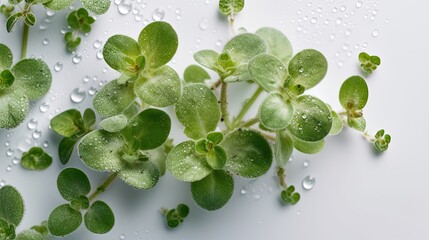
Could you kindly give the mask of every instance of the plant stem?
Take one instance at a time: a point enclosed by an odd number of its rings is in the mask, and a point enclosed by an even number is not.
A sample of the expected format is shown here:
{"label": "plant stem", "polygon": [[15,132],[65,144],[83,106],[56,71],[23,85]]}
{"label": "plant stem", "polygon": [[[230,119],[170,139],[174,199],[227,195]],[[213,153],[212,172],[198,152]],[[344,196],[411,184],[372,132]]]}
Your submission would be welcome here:
{"label": "plant stem", "polygon": [[362,133],[362,136],[370,142],[372,143],[376,140],[366,131]]}
{"label": "plant stem", "polygon": [[225,123],[227,129],[232,129],[231,124],[229,120],[229,115],[227,107],[227,83],[226,83],[222,81],[221,86],[221,117]]}
{"label": "plant stem", "polygon": [[[24,23],[22,39],[21,52],[21,59],[24,59],[26,57],[27,53],[27,49],[29,33],[29,27],[28,25]],[[27,3],[26,2],[24,9],[25,13],[26,12],[30,11],[30,5]]]}
{"label": "plant stem", "polygon": [[164,216],[168,216],[167,215],[169,211],[168,209],[163,207],[163,208],[160,209],[162,215],[163,214]]}
{"label": "plant stem", "polygon": [[259,122],[259,117],[255,117],[253,118],[252,118],[247,121],[243,122],[239,125],[238,124],[237,128],[246,128],[251,126]]}
{"label": "plant stem", "polygon": [[96,197],[102,193],[111,185],[118,175],[118,173],[111,173],[106,179],[96,190],[96,191],[91,194],[88,199],[91,203]]}
{"label": "plant stem", "polygon": [[274,141],[276,140],[276,136],[273,136],[267,133],[263,132],[260,133],[260,134],[269,140]]}
{"label": "plant stem", "polygon": [[220,86],[222,82],[221,79],[219,79],[212,85],[211,90],[215,90],[216,89]]}
{"label": "plant stem", "polygon": [[243,107],[234,121],[233,126],[234,127],[238,125],[242,120],[246,114],[249,110],[260,95],[262,93],[263,89],[260,87],[257,88],[257,89],[251,97],[251,98],[247,100]]}
{"label": "plant stem", "polygon": [[285,169],[281,167],[278,167],[277,175],[279,178],[279,182],[281,186],[285,189],[287,189],[287,184],[285,180]]}

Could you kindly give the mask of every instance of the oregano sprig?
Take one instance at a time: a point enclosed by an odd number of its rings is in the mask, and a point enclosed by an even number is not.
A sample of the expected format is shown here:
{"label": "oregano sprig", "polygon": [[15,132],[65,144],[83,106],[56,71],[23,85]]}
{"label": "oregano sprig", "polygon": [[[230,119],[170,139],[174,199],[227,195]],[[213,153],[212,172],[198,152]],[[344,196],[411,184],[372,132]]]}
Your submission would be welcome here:
{"label": "oregano sprig", "polygon": [[66,42],[66,47],[69,52],[73,51],[79,46],[81,42],[81,38],[79,37],[79,33],[88,34],[91,30],[91,25],[95,22],[95,18],[89,15],[88,11],[84,8],[80,8],[80,9],[70,12],[67,17],[67,22],[72,31],[66,32],[64,38]]}
{"label": "oregano sprig", "polygon": [[182,203],[177,205],[177,207],[169,210],[170,209],[163,208],[161,209],[161,213],[165,216],[168,228],[177,228],[184,220],[188,215],[190,210],[188,206]]}

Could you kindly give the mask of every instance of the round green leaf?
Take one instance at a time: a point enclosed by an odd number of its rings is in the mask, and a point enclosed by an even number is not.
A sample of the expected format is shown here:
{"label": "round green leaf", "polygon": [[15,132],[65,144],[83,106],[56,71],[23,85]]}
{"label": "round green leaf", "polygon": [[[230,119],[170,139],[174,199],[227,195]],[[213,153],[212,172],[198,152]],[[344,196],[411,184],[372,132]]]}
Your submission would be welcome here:
{"label": "round green leaf", "polygon": [[284,131],[281,131],[277,133],[274,148],[274,156],[278,166],[284,168],[293,153],[294,143],[290,135]]}
{"label": "round green leaf", "polygon": [[178,206],[176,208],[177,214],[182,218],[183,218],[187,217],[190,211],[189,207],[187,205],[183,204],[178,204]]}
{"label": "round green leaf", "polygon": [[342,121],[339,116],[336,112],[331,110],[332,120],[332,127],[329,134],[331,135],[335,135],[340,133],[341,132],[343,128],[343,124]]}
{"label": "round green leaf", "polygon": [[155,186],[159,179],[159,171],[157,166],[151,162],[139,162],[127,165],[123,167],[119,173],[119,177],[126,183],[131,186],[138,189],[149,189]]}
{"label": "round green leaf", "polygon": [[91,191],[91,186],[88,178],[86,174],[80,170],[75,168],[67,168],[62,170],[57,179],[57,186],[59,191],[61,195],[65,200],[70,201],[78,199],[81,195],[85,196]]}
{"label": "round green leaf", "polygon": [[45,240],[44,236],[38,232],[34,230],[24,230],[17,235],[16,240]]}
{"label": "round green leaf", "polygon": [[103,55],[104,59],[108,65],[112,68],[121,72],[128,73],[135,73],[140,69],[136,69],[136,64],[135,59],[141,54],[139,45],[135,40],[127,36],[121,35],[114,35],[107,40],[104,46],[103,51]]}
{"label": "round green leaf", "polygon": [[212,50],[202,50],[195,53],[194,56],[195,61],[204,66],[212,70],[216,71],[216,64],[219,57],[219,54],[216,52]]}
{"label": "round green leaf", "polygon": [[225,151],[222,147],[218,146],[215,146],[212,150],[208,152],[206,156],[208,164],[214,169],[221,169],[225,166],[227,159],[227,155]]}
{"label": "round green leaf", "polygon": [[195,148],[195,141],[187,141],[179,144],[173,148],[170,152],[167,157],[166,164],[168,171],[176,178],[181,181],[194,182],[202,179],[211,173],[212,171],[211,167],[208,164],[204,156],[196,153]]}
{"label": "round green leaf", "polygon": [[140,46],[142,51],[146,58],[150,68],[157,68],[164,65],[170,61],[173,57],[178,47],[178,37],[175,31],[169,23],[158,21],[150,24],[145,27],[140,33],[138,40]]}
{"label": "round green leaf", "polygon": [[325,143],[324,139],[320,140],[321,141],[310,142],[304,141],[297,138],[293,138],[293,144],[295,148],[299,151],[303,153],[310,154],[315,154],[323,150]]}
{"label": "round green leaf", "polygon": [[86,108],[83,115],[83,123],[85,130],[90,130],[93,125],[95,124],[96,120],[95,112],[90,108]]}
{"label": "round green leaf", "polygon": [[81,113],[78,110],[74,109],[70,109],[68,110],[63,112],[57,115],[53,118],[52,118],[50,123],[52,130],[61,135],[65,137],[70,137],[74,136],[78,134],[83,130],[84,126],[84,125]]}
{"label": "round green leaf", "polygon": [[288,75],[286,67],[283,64],[278,58],[270,54],[260,54],[252,59],[249,63],[249,70],[251,75],[256,82],[265,90],[269,92],[276,90],[284,86],[284,82]]}
{"label": "round green leaf", "polygon": [[353,109],[359,109],[359,110],[364,108],[367,102],[369,93],[368,92],[368,87],[366,81],[362,77],[358,76],[353,76],[344,81],[340,89],[339,95],[339,99],[342,106],[346,109],[352,108]]}
{"label": "round green leaf", "polygon": [[191,183],[191,190],[193,198],[198,205],[203,208],[210,211],[216,210],[221,208],[228,202],[231,197],[233,193],[234,185],[233,177],[228,173],[224,171],[220,170],[214,170],[211,174],[199,181]]}
{"label": "round green leaf", "polygon": [[150,105],[158,107],[164,107],[172,105],[177,102],[181,94],[181,83],[180,78],[174,69],[173,69],[168,66],[163,66],[157,69],[149,75],[141,77],[137,81],[135,85],[135,92],[140,99],[144,102]]}
{"label": "round green leaf", "polygon": [[280,93],[274,92],[268,95],[261,104],[259,112],[260,117],[260,121],[263,126],[268,129],[276,131],[277,130],[281,130],[286,128],[292,119],[294,112],[294,108],[289,99],[285,101]]}
{"label": "round green leaf", "polygon": [[41,148],[39,147],[32,147],[28,152],[24,152],[21,159],[21,165],[25,168],[31,170],[43,170],[49,167],[52,163],[52,157],[48,154]]}
{"label": "round green leaf", "polygon": [[222,132],[211,132],[207,134],[206,138],[214,144],[216,145],[220,143],[223,140],[224,136]]}
{"label": "round green leaf", "polygon": [[251,58],[259,54],[266,52],[266,46],[264,40],[256,34],[248,33],[245,33],[238,35],[231,39],[224,47],[224,52],[230,55],[234,62],[238,63],[249,62]]}
{"label": "round green leaf", "polygon": [[95,233],[99,234],[103,234],[108,232],[113,228],[115,220],[114,215],[114,214],[109,206],[104,202],[100,201],[95,201],[91,206],[87,212],[84,216],[84,220],[86,228],[92,232]]}
{"label": "round green leaf", "polygon": [[140,150],[146,150],[154,149],[162,145],[166,141],[171,129],[171,121],[169,115],[162,110],[150,108],[143,111],[131,119],[127,127],[122,130],[121,134],[129,140],[138,139],[140,143]]}
{"label": "round green leaf", "polygon": [[0,43],[0,72],[1,72],[6,69],[9,69],[11,66],[13,62],[13,56],[11,50],[5,45]]}
{"label": "round green leaf", "polygon": [[54,11],[59,11],[64,9],[68,7],[73,3],[76,1],[74,0],[50,0],[52,1],[45,2],[44,5],[47,8]]}
{"label": "round green leaf", "polygon": [[222,14],[227,15],[234,15],[241,11],[243,9],[245,2],[244,0],[220,0],[219,3],[219,9]]}
{"label": "round green leaf", "polygon": [[123,168],[124,164],[122,160],[122,152],[124,145],[122,137],[117,133],[110,133],[106,131],[102,130],[98,130],[88,134],[83,138],[78,147],[78,152],[80,157],[84,162],[87,166],[95,170],[102,171],[118,171]]}
{"label": "round green leaf", "polygon": [[6,26],[7,32],[11,32],[16,23],[22,18],[24,18],[24,14],[22,12],[18,12],[13,14],[7,19]]}
{"label": "round green leaf", "polygon": [[63,165],[67,164],[72,154],[74,149],[74,145],[76,144],[77,140],[78,139],[67,138],[69,137],[65,137],[60,141],[58,149],[58,153],[60,161]]}
{"label": "round green leaf", "polygon": [[82,0],[82,2],[87,9],[96,14],[99,15],[106,13],[110,6],[111,1],[109,0]]}
{"label": "round green leaf", "polygon": [[15,78],[12,88],[23,93],[31,100],[36,100],[44,96],[48,91],[51,85],[52,76],[48,66],[41,60],[37,59],[25,59],[18,62],[11,70]]}
{"label": "round green leaf", "polygon": [[297,98],[293,103],[295,111],[293,118],[288,128],[288,129],[295,137],[304,141],[312,142],[316,142],[321,140],[328,135],[332,126],[332,119],[331,112],[324,102],[315,97],[308,95],[304,95]]}
{"label": "round green leaf", "polygon": [[184,132],[189,138],[196,139],[203,138],[211,131],[215,130],[220,119],[220,108],[216,96],[206,85],[200,84],[192,84],[184,87],[182,95],[176,105],[176,114],[178,119],[185,128]]}
{"label": "round green leaf", "polygon": [[6,89],[1,91],[0,92],[0,128],[5,128],[7,129],[14,128],[20,124],[24,120],[27,115],[29,108],[29,101],[27,97],[21,92],[14,91],[10,89]]}
{"label": "round green leaf", "polygon": [[266,173],[270,167],[272,162],[272,156],[273,158],[271,147],[264,137],[255,131],[245,129],[247,130],[238,130],[228,135],[220,145],[224,148],[228,156],[228,159],[224,169],[234,174],[244,177],[251,178],[258,177]]}
{"label": "round green leaf", "polygon": [[357,131],[361,131],[361,132],[365,131],[366,125],[366,121],[364,117],[361,117],[357,118],[348,118],[347,121],[349,126],[357,130]]}
{"label": "round green leaf", "polygon": [[189,83],[202,83],[206,80],[210,79],[210,75],[202,68],[200,66],[194,65],[190,65],[185,69],[184,76],[184,80]]}
{"label": "round green leaf", "polygon": [[105,85],[94,97],[93,101],[93,105],[99,114],[105,117],[108,117],[120,114],[128,108],[134,101],[136,97],[134,93],[134,85],[129,83],[122,84],[118,84],[117,80],[113,80]]}
{"label": "round green leaf", "polygon": [[81,225],[82,221],[82,216],[80,212],[72,208],[71,208],[69,204],[63,204],[54,209],[49,216],[48,221],[48,226],[50,234],[61,237],[65,236],[71,233],[77,229]]}
{"label": "round green leaf", "polygon": [[296,85],[299,84],[305,87],[305,89],[309,89],[313,87],[319,83],[323,79],[327,72],[328,63],[326,59],[323,54],[316,50],[310,49],[306,49],[296,54],[291,60],[288,67],[289,73],[292,78],[292,85]]}
{"label": "round green leaf", "polygon": [[147,155],[149,156],[150,160],[153,164],[155,164],[158,169],[159,175],[162,176],[165,174],[166,170],[166,164],[167,154],[165,149],[164,146],[161,146],[157,148],[152,150],[146,151]]}
{"label": "round green leaf", "polygon": [[123,115],[117,115],[105,119],[100,122],[99,124],[101,128],[109,132],[117,132],[125,128],[128,122],[128,119]]}
{"label": "round green leaf", "polygon": [[13,84],[15,80],[15,78],[11,71],[7,69],[8,70],[3,70],[3,72],[0,68],[0,90],[7,88],[10,88]]}
{"label": "round green leaf", "polygon": [[284,64],[287,64],[292,57],[293,53],[292,47],[290,42],[286,36],[280,31],[276,29],[268,27],[263,27],[265,28],[257,29],[256,34],[260,36],[265,42],[267,47],[267,53],[271,54],[275,56],[281,60]]}
{"label": "round green leaf", "polygon": [[6,185],[0,189],[0,219],[3,219],[12,224],[18,226],[22,219],[24,212],[24,205],[23,200],[19,192],[12,186]]}

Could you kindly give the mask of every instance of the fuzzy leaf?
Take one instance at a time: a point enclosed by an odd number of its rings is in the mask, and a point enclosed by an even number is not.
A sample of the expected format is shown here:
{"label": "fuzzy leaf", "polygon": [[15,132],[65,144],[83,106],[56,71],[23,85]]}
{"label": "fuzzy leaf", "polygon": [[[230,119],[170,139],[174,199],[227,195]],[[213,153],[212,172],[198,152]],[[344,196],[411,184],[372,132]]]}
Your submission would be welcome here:
{"label": "fuzzy leaf", "polygon": [[23,93],[11,90],[12,89],[6,89],[0,92],[0,128],[4,128],[8,129],[17,127],[24,120],[27,115],[29,108],[29,101],[27,97]]}
{"label": "fuzzy leaf", "polygon": [[48,66],[42,60],[36,59],[25,59],[18,62],[11,70],[15,77],[15,81],[12,88],[23,93],[31,100],[36,100],[44,96],[48,91],[51,85],[52,76]]}
{"label": "fuzzy leaf", "polygon": [[208,164],[214,169],[219,170],[223,169],[224,165],[225,166],[227,159],[227,155],[225,151],[222,147],[218,146],[215,146],[212,150],[208,152],[206,156]]}
{"label": "fuzzy leaf", "polygon": [[364,117],[360,117],[358,118],[349,118],[347,119],[348,123],[349,126],[357,130],[357,131],[361,131],[361,132],[365,131],[366,125],[366,121]]}
{"label": "fuzzy leaf", "polygon": [[210,79],[210,75],[202,68],[200,66],[194,65],[190,65],[185,69],[184,76],[184,80],[189,83],[204,83],[204,81]]}
{"label": "fuzzy leaf", "polygon": [[220,0],[219,3],[219,9],[222,14],[227,15],[234,15],[241,11],[243,9],[245,2],[244,0]]}
{"label": "fuzzy leaf", "polygon": [[7,32],[11,32],[16,23],[24,16],[22,12],[18,12],[12,15],[7,19],[6,26]]}
{"label": "fuzzy leaf", "polygon": [[103,48],[103,57],[106,62],[110,67],[123,73],[132,74],[136,74],[139,70],[135,60],[141,54],[139,45],[135,40],[127,36],[121,35],[114,35],[107,40]]}
{"label": "fuzzy leaf", "polygon": [[184,87],[182,96],[177,103],[175,111],[178,119],[185,128],[184,132],[189,138],[196,139],[203,138],[211,131],[215,130],[220,119],[220,109],[215,94],[206,86],[202,84],[192,84]]}
{"label": "fuzzy leaf", "polygon": [[288,64],[293,55],[293,52],[291,44],[287,37],[280,31],[276,29],[268,27],[264,27],[257,30],[256,33],[258,35],[265,41],[267,48],[267,53],[271,54],[275,56],[281,60],[284,64]]}
{"label": "fuzzy leaf", "polygon": [[231,57],[234,62],[237,63],[249,62],[251,58],[259,54],[266,52],[266,46],[264,40],[256,34],[248,33],[244,33],[239,35],[238,35],[231,39],[224,47],[224,53],[228,53]]}
{"label": "fuzzy leaf", "polygon": [[340,118],[336,112],[331,110],[332,120],[332,127],[329,134],[331,135],[335,135],[340,133],[341,132],[343,128],[343,124]]}
{"label": "fuzzy leaf", "polygon": [[86,108],[83,115],[83,123],[85,130],[91,130],[91,127],[95,124],[96,120],[95,112],[90,108]]}
{"label": "fuzzy leaf", "polygon": [[194,56],[195,61],[204,66],[212,70],[216,71],[216,64],[219,57],[219,54],[216,52],[212,50],[202,50],[195,53]]}
{"label": "fuzzy leaf", "polygon": [[286,67],[283,64],[278,58],[270,54],[260,54],[252,59],[249,63],[249,70],[251,75],[256,82],[265,90],[269,92],[276,90],[283,87],[284,82],[288,75]]}
{"label": "fuzzy leaf", "polygon": [[228,157],[224,170],[243,177],[250,178],[259,177],[267,172],[271,165],[273,156],[271,148],[268,142],[258,133],[252,130],[237,130],[228,135],[220,145],[223,147]]}
{"label": "fuzzy leaf", "polygon": [[368,87],[365,80],[359,76],[353,76],[344,81],[340,89],[339,95],[340,103],[345,109],[349,109],[350,105],[353,109],[357,109],[359,110],[364,108],[367,102],[369,93],[368,92]]}
{"label": "fuzzy leaf", "polygon": [[294,107],[289,100],[285,101],[280,93],[274,92],[268,95],[262,103],[260,107],[260,112],[259,110],[261,124],[266,128],[274,131],[279,130],[285,129],[291,121],[293,117],[294,113]]}
{"label": "fuzzy leaf", "polygon": [[69,137],[65,137],[60,141],[58,149],[58,153],[60,161],[63,165],[67,164],[73,152],[75,144],[76,144],[77,140],[78,139],[67,138]]}
{"label": "fuzzy leaf", "polygon": [[17,235],[16,240],[45,240],[44,236],[36,231],[34,230],[24,230]]}
{"label": "fuzzy leaf", "polygon": [[228,202],[231,197],[233,193],[234,185],[233,177],[228,173],[224,171],[220,170],[214,170],[211,174],[199,181],[191,183],[191,190],[193,198],[198,205],[203,208],[210,211],[216,210],[221,208]]}
{"label": "fuzzy leaf", "polygon": [[39,147],[32,147],[28,152],[24,152],[21,159],[21,165],[25,168],[31,170],[43,170],[49,167],[52,163],[52,157],[48,154],[41,148]]}
{"label": "fuzzy leaf", "polygon": [[158,168],[156,165],[149,161],[145,162],[140,162],[128,165],[121,169],[119,173],[119,177],[126,183],[131,186],[138,189],[149,189],[155,186],[158,181],[159,177],[159,173]]}
{"label": "fuzzy leaf", "polygon": [[19,192],[12,186],[6,185],[0,189],[0,219],[4,219],[9,223],[18,226],[22,219],[24,212],[24,205],[23,200]]}
{"label": "fuzzy leaf", "polygon": [[13,62],[13,56],[11,50],[5,45],[0,43],[0,72],[1,72],[6,69],[9,69],[11,66]]}
{"label": "fuzzy leaf", "polygon": [[71,137],[76,135],[83,131],[84,125],[81,113],[78,110],[74,109],[70,109],[57,115],[53,118],[52,118],[50,123],[52,130],[61,135],[65,137]]}
{"label": "fuzzy leaf", "polygon": [[109,0],[81,0],[84,6],[92,12],[98,15],[100,15],[106,13],[110,6],[111,1]]}
{"label": "fuzzy leaf", "polygon": [[124,115],[117,115],[105,119],[100,122],[99,124],[101,128],[109,132],[117,132],[123,129],[127,126],[128,120]]}
{"label": "fuzzy leaf", "polygon": [[95,201],[91,206],[85,215],[84,218],[85,225],[87,229],[94,233],[101,234],[107,233],[108,232],[113,228],[115,220],[114,215],[111,209],[105,202],[99,201]]}
{"label": "fuzzy leaf", "polygon": [[117,80],[113,80],[105,85],[94,97],[93,101],[93,105],[99,114],[105,117],[108,117],[120,114],[128,108],[134,101],[136,97],[134,93],[134,85],[129,83],[121,84],[123,85],[118,84]]}
{"label": "fuzzy leaf", "polygon": [[81,225],[82,221],[82,216],[80,212],[72,208],[71,208],[69,204],[63,204],[54,209],[49,216],[48,223],[49,232],[54,236],[62,237],[67,235],[71,233],[77,229]]}
{"label": "fuzzy leaf", "polygon": [[296,85],[299,84],[305,87],[305,89],[309,89],[313,87],[319,83],[323,79],[327,72],[328,63],[326,59],[323,54],[316,50],[310,49],[306,49],[296,54],[291,60],[288,67],[289,73],[292,78],[292,85]]}
{"label": "fuzzy leaf", "polygon": [[284,168],[287,163],[289,160],[293,152],[294,147],[294,143],[290,135],[284,131],[281,131],[277,133],[276,139],[274,147],[274,156],[278,166]]}
{"label": "fuzzy leaf", "polygon": [[317,141],[313,142],[309,142],[301,140],[297,138],[293,138],[293,144],[295,148],[299,151],[303,153],[310,154],[315,154],[323,150],[325,143],[324,139]]}
{"label": "fuzzy leaf", "polygon": [[76,1],[74,0],[52,0],[45,3],[44,4],[45,7],[51,10],[55,11],[59,11],[64,9],[68,7],[73,3]]}
{"label": "fuzzy leaf", "polygon": [[91,191],[91,186],[88,178],[86,174],[80,170],[75,168],[67,168],[62,170],[58,176],[57,181],[57,186],[58,190],[63,198],[68,201],[76,200],[81,196],[85,196]]}

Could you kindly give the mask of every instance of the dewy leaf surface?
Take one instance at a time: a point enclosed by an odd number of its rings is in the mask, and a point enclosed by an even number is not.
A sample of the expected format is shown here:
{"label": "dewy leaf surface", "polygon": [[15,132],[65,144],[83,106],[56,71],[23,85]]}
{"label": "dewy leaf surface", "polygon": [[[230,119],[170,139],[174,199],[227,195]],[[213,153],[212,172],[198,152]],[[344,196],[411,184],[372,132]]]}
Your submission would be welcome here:
{"label": "dewy leaf surface", "polygon": [[85,173],[78,169],[74,168],[67,168],[62,170],[59,175],[57,179],[57,188],[61,195],[65,200],[70,201],[77,199],[81,196],[85,196],[91,191],[91,186],[88,178]]}
{"label": "dewy leaf surface", "polygon": [[272,92],[265,98],[260,107],[260,111],[259,112],[261,124],[265,127],[273,131],[285,129],[293,118],[294,110],[293,106],[289,100],[285,101],[281,95],[281,94],[276,92]]}
{"label": "dewy leaf surface", "polygon": [[98,15],[106,13],[110,6],[111,2],[110,0],[81,0],[84,6],[92,12]]}
{"label": "dewy leaf surface", "polygon": [[224,52],[230,55],[234,62],[238,63],[249,62],[251,58],[259,54],[266,52],[266,46],[264,40],[256,34],[248,33],[245,33],[238,35],[231,39],[224,47]]}
{"label": "dewy leaf surface", "polygon": [[270,54],[260,54],[252,59],[249,63],[249,70],[251,75],[256,82],[263,88],[268,92],[276,90],[283,87],[285,79],[287,78],[287,70],[283,63],[276,57]]}
{"label": "dewy leaf surface", "polygon": [[107,117],[117,115],[121,113],[127,109],[134,101],[136,97],[134,93],[134,85],[130,83],[126,83],[121,85],[116,81],[118,80],[113,80],[105,85],[94,97],[93,102],[94,107],[100,115]]}
{"label": "dewy leaf surface", "polygon": [[72,208],[71,208],[69,204],[63,204],[54,209],[51,213],[48,220],[48,226],[50,234],[61,237],[65,236],[71,233],[77,229],[81,225],[82,221],[82,216],[80,212]]}
{"label": "dewy leaf surface", "polygon": [[25,59],[18,62],[11,70],[15,78],[14,83],[12,87],[15,91],[19,91],[23,93],[31,100],[36,100],[44,96],[48,91],[51,85],[52,76],[48,66],[41,60],[37,59]]}
{"label": "dewy leaf surface", "polygon": [[115,221],[114,215],[111,209],[105,202],[101,201],[95,201],[91,206],[87,212],[84,217],[85,227],[86,225],[87,229],[94,233],[101,234],[107,233],[108,232],[113,228]]}
{"label": "dewy leaf surface", "polygon": [[9,69],[11,66],[13,62],[13,56],[11,51],[6,45],[2,44],[0,44],[0,72],[1,72],[6,69]]}
{"label": "dewy leaf surface", "polygon": [[222,14],[227,15],[234,15],[241,11],[243,9],[245,2],[244,0],[220,0],[219,3],[219,9]]}
{"label": "dewy leaf surface", "polygon": [[305,87],[305,89],[309,89],[313,87],[319,83],[323,79],[327,72],[327,68],[328,64],[326,59],[323,54],[316,50],[312,49],[305,49],[294,56],[290,62],[288,67],[289,73],[292,78],[292,84],[294,85],[299,84]]}
{"label": "dewy leaf surface", "polygon": [[103,48],[103,55],[104,59],[108,65],[112,68],[121,72],[132,73],[136,58],[141,54],[139,45],[135,40],[127,36],[121,35],[114,35],[108,39]]}
{"label": "dewy leaf surface", "polygon": [[267,47],[267,53],[271,54],[275,56],[281,60],[284,64],[287,64],[293,56],[293,52],[291,44],[287,37],[280,31],[276,29],[268,27],[263,27],[265,28],[257,29],[256,34],[260,36],[265,42]]}
{"label": "dewy leaf surface", "polygon": [[24,205],[22,197],[19,193],[14,187],[8,185],[0,188],[0,219],[3,219],[12,224],[18,226],[22,219],[24,212]]}
{"label": "dewy leaf surface", "polygon": [[354,109],[363,109],[367,102],[369,93],[368,91],[368,87],[365,80],[359,76],[353,76],[344,81],[340,89],[339,97],[341,105],[346,109],[348,109],[348,104],[351,103]]}

